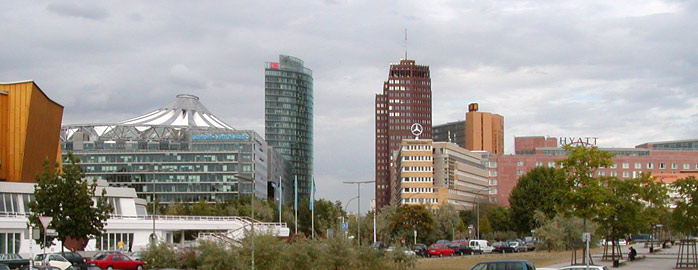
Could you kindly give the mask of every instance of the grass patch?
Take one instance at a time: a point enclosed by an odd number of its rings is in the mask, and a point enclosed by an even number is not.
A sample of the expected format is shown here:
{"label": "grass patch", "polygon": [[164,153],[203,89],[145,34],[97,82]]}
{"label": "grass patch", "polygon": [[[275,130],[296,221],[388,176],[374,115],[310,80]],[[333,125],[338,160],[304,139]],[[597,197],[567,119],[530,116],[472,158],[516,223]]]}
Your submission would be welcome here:
{"label": "grass patch", "polygon": [[[460,256],[444,258],[430,258],[418,259],[416,267],[417,270],[459,270],[468,269],[479,262],[485,261],[508,260],[527,260],[533,262],[537,268],[560,263],[569,262],[571,258],[571,251],[534,251],[534,252],[499,254],[491,254],[468,256]],[[577,251],[578,260],[581,260],[582,254],[582,250]],[[592,249],[591,251],[592,255],[600,250]]]}

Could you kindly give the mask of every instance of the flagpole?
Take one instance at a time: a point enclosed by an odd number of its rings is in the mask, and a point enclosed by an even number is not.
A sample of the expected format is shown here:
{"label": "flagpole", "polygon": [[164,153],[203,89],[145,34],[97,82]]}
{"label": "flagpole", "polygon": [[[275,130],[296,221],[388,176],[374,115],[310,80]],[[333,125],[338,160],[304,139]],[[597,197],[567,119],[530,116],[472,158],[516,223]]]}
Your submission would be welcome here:
{"label": "flagpole", "polygon": [[298,190],[297,175],[295,175],[294,178],[294,190],[295,188],[294,194],[295,192],[294,199],[295,219],[295,234],[298,234]]}
{"label": "flagpole", "polygon": [[312,239],[314,239],[315,232],[314,231],[314,210],[315,192],[315,188],[314,177],[312,177],[312,187],[311,185],[312,190],[311,193],[312,199],[311,206],[312,204],[311,211],[311,223]]}
{"label": "flagpole", "polygon": [[278,181],[279,187],[279,203],[278,207],[279,215],[279,223],[283,222],[282,221],[282,209],[283,189],[281,181],[281,176],[279,176],[279,183]]}

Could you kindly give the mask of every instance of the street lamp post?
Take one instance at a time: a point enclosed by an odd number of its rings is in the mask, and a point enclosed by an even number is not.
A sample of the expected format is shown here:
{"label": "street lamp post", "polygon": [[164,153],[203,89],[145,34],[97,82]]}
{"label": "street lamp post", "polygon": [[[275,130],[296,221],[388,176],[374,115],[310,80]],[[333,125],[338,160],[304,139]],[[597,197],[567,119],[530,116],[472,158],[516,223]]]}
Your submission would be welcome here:
{"label": "street lamp post", "polygon": [[361,242],[360,235],[360,215],[361,210],[360,205],[361,205],[360,200],[360,188],[361,184],[375,183],[374,182],[376,181],[346,181],[342,183],[349,184],[357,184],[358,201],[357,222],[357,232],[358,246],[360,247]]}
{"label": "street lamp post", "polygon": [[[251,212],[251,218],[250,222],[251,230],[251,269],[254,270],[255,266],[255,253],[254,247],[255,239],[255,235],[254,222],[255,224],[254,215],[254,210],[255,188],[255,183],[254,179],[246,177],[240,175],[236,175],[236,177],[241,179],[250,181],[252,189],[251,194],[251,200],[250,204]],[[240,192],[239,187],[240,189],[239,181],[238,183],[238,192]]]}
{"label": "street lamp post", "polygon": [[[349,204],[355,199],[359,198],[360,197],[356,196],[352,198],[348,201],[347,202],[344,207],[344,211],[346,212]],[[344,223],[344,216],[342,216],[342,223]],[[348,230],[348,225],[347,227],[347,232]]]}
{"label": "street lamp post", "polygon": [[480,202],[478,201],[480,193],[483,191],[491,189],[489,188],[491,187],[486,187],[481,189],[476,192],[475,200],[477,204],[477,231],[476,233],[477,239],[480,239]]}

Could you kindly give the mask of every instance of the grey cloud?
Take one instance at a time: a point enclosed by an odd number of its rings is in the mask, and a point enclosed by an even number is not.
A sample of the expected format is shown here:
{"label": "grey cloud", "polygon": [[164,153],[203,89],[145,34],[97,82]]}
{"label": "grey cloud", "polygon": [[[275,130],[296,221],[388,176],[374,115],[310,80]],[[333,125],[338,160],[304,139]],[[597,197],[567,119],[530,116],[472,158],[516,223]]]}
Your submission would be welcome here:
{"label": "grey cloud", "polygon": [[84,18],[94,20],[102,20],[108,17],[108,12],[104,9],[97,7],[84,5],[84,3],[80,4],[72,3],[63,3],[51,2],[45,7],[49,11],[64,16]]}
{"label": "grey cloud", "polygon": [[[113,122],[142,114],[169,102],[178,93],[196,94],[212,112],[237,129],[252,129],[264,135],[264,61],[277,61],[279,53],[298,56],[315,72],[315,166],[320,196],[345,202],[356,194],[353,188],[349,189],[340,181],[373,179],[374,97],[381,89],[390,65],[404,55],[404,28],[409,28],[409,57],[432,68],[433,124],[462,120],[468,103],[480,102],[480,109],[505,115],[506,151],[512,152],[514,135],[597,136],[605,146],[631,146],[653,140],[698,138],[695,125],[698,100],[698,57],[695,50],[697,25],[693,18],[698,6],[693,2],[577,1],[503,1],[435,3],[409,0],[399,5],[378,1],[276,1],[261,4],[236,1],[218,3],[177,1],[162,6],[152,2],[124,1],[101,7],[82,3],[18,4],[10,2],[0,12],[5,27],[0,28],[0,81],[34,79],[53,100],[65,105],[64,123]],[[362,205],[368,205],[372,188],[362,189]],[[34,16],[48,13],[62,16]]]}

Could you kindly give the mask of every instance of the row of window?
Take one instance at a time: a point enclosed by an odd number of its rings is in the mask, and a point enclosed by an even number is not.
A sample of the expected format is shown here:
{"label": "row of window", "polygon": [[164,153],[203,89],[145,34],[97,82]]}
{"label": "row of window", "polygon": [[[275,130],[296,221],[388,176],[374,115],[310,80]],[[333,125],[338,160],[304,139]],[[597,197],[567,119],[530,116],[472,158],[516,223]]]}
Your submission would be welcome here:
{"label": "row of window", "polygon": [[421,166],[406,166],[402,168],[402,172],[433,172],[433,167]]}
{"label": "row of window", "polygon": [[[642,169],[644,163],[636,162],[632,165],[634,169]],[[666,169],[667,167],[665,162],[657,162],[657,168],[662,169]],[[630,169],[630,163],[626,162],[621,162],[621,168],[626,169]],[[686,170],[691,169],[691,163],[682,163],[682,169]],[[679,169],[678,163],[673,162],[669,164],[671,169]],[[645,167],[647,169],[654,169],[654,163],[648,162]],[[555,167],[557,162],[552,161],[547,162],[547,167]],[[618,167],[618,163],[614,163],[608,168],[615,169]],[[543,166],[543,162],[539,161],[535,161],[535,166]],[[525,162],[521,161],[517,161],[517,166],[523,166]],[[695,169],[698,169],[698,163],[695,163]],[[496,161],[493,166],[496,167]]]}
{"label": "row of window", "polygon": [[402,182],[433,182],[433,178],[431,177],[403,177]]}
{"label": "row of window", "polygon": [[403,151],[430,151],[432,150],[432,146],[430,145],[404,145],[402,148]]}
{"label": "row of window", "polygon": [[438,199],[436,198],[404,198],[403,201],[403,203],[409,204],[410,203],[429,204],[434,204],[438,203]]}
{"label": "row of window", "polygon": [[426,85],[430,85],[430,81],[426,80],[404,80],[392,79],[387,82],[390,84],[411,84]]}
{"label": "row of window", "polygon": [[432,193],[434,192],[434,188],[403,188],[403,192],[406,193]]}
{"label": "row of window", "polygon": [[403,161],[433,161],[432,156],[403,156]]}

